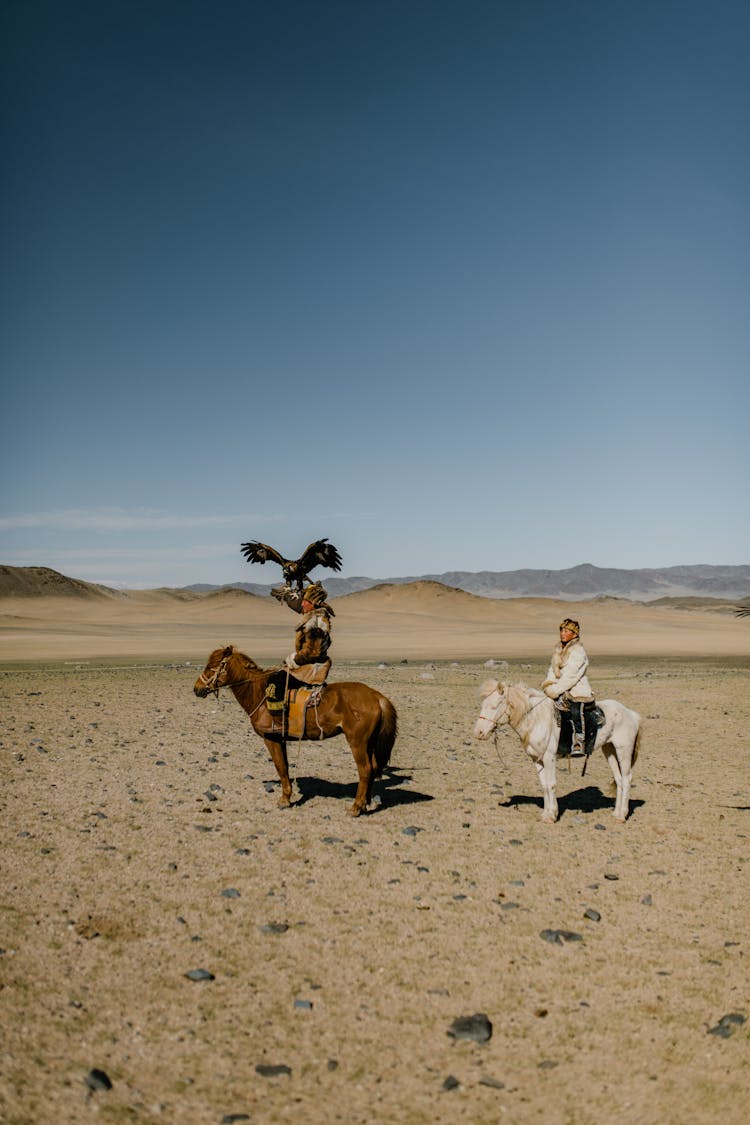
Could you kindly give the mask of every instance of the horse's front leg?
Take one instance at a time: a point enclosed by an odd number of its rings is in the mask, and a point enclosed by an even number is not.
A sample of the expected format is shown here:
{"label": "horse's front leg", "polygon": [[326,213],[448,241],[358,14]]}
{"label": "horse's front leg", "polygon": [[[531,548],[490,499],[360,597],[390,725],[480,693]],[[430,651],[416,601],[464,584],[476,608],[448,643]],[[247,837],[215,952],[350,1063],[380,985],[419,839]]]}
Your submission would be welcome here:
{"label": "horse's front leg", "polygon": [[278,803],[278,807],[287,808],[291,806],[292,787],[289,777],[286,743],[264,738],[264,742],[275,767],[281,783],[281,796]]}
{"label": "horse's front leg", "polygon": [[558,805],[556,795],[556,751],[547,749],[541,760],[535,760],[535,765],[537,769],[544,796],[544,805],[541,820],[546,823],[554,823],[558,817]]}

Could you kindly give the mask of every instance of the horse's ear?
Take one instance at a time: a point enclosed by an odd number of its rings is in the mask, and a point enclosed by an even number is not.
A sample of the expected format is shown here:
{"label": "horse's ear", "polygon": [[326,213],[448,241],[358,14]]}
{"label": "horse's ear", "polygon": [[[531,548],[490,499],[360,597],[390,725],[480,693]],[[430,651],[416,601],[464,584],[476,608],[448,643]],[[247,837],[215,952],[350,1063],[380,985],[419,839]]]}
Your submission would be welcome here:
{"label": "horse's ear", "polygon": [[234,645],[227,645],[224,649],[222,656],[224,659],[232,655],[234,651]]}

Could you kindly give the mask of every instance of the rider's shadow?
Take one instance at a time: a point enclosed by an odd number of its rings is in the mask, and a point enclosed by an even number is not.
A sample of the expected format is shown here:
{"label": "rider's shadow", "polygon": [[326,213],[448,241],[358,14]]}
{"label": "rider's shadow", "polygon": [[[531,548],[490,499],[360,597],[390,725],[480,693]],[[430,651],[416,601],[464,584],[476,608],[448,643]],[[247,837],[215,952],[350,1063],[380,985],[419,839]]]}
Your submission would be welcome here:
{"label": "rider's shadow", "polygon": [[[588,814],[604,810],[612,810],[614,806],[614,798],[606,795],[596,786],[590,785],[573,791],[558,798],[558,813],[560,818],[568,811]],[[529,805],[544,809],[544,802],[543,797],[513,794],[504,801],[499,802],[500,807],[519,807]],[[646,803],[644,799],[630,799],[631,814]]]}
{"label": "rider's shadow", "polygon": [[[394,767],[387,766],[379,780],[374,783],[373,795],[382,797],[383,806],[391,807],[434,800],[433,796],[410,788],[400,788],[412,780],[412,776]],[[334,798],[349,798],[353,800],[356,794],[357,782],[347,783],[332,782],[318,777],[308,776],[298,776],[295,781],[299,796],[295,803],[302,804],[315,797]]]}

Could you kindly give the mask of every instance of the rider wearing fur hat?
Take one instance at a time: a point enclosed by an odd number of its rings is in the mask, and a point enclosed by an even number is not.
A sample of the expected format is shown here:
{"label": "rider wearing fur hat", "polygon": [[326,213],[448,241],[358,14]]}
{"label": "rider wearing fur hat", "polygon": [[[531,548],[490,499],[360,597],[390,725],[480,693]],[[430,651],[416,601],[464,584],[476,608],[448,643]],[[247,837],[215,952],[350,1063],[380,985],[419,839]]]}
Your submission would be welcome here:
{"label": "rider wearing fur hat", "polygon": [[593,705],[594,696],[586,674],[589,663],[587,654],[580,640],[580,627],[577,621],[567,618],[560,625],[560,640],[553,652],[547,676],[542,685],[543,692],[553,700],[558,701],[561,709],[569,710],[573,728],[572,756],[583,756],[586,737],[586,714]]}
{"label": "rider wearing fur hat", "polygon": [[331,667],[331,661],[327,654],[331,643],[331,619],[335,613],[327,603],[327,593],[320,583],[316,582],[308,585],[301,593],[286,586],[272,591],[274,597],[284,602],[296,612],[305,615],[295,631],[295,650],[286,658],[285,665],[295,679],[308,684],[323,684]]}

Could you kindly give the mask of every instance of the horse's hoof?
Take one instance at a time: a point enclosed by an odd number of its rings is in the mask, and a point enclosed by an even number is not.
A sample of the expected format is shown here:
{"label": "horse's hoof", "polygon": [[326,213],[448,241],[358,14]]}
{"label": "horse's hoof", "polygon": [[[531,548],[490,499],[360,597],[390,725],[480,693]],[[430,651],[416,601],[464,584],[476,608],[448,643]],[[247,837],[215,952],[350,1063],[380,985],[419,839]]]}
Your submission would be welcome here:
{"label": "horse's hoof", "polygon": [[352,817],[358,817],[363,810],[354,804],[348,811],[348,815]]}
{"label": "horse's hoof", "polygon": [[556,822],[557,819],[558,818],[550,814],[542,814],[541,819],[542,823],[552,824]]}
{"label": "horse's hoof", "polygon": [[282,809],[288,809],[292,807],[292,803],[290,798],[285,798],[283,797],[279,799],[277,808]]}
{"label": "horse's hoof", "polygon": [[614,813],[613,814],[613,819],[617,822],[622,824],[626,823],[627,817],[625,816],[620,816]]}

